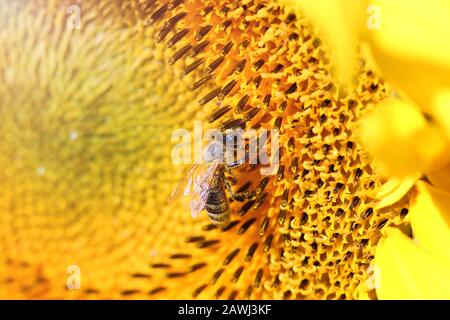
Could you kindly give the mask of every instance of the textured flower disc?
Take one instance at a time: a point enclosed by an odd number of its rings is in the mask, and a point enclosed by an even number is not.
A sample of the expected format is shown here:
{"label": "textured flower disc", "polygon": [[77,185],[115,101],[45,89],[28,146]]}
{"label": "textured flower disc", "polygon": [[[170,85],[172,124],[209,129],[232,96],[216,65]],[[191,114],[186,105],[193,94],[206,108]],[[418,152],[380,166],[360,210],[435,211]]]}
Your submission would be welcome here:
{"label": "textured flower disc", "polygon": [[[259,0],[229,1],[174,0],[124,1],[57,1],[29,1],[0,2],[0,253],[0,297],[37,298],[302,298],[355,298],[358,288],[365,285],[381,227],[389,223],[400,224],[407,213],[405,198],[396,206],[377,211],[370,195],[382,183],[357,141],[357,121],[370,103],[382,100],[388,94],[384,82],[362,64],[353,89],[343,93],[333,81],[326,50],[303,18],[288,12],[274,1]],[[258,167],[247,165],[237,170],[234,191],[248,187],[254,194],[250,200],[231,203],[231,224],[223,230],[210,223],[205,213],[193,220],[183,203],[167,203],[170,193],[187,168],[171,163],[172,131],[179,128],[192,129],[194,119],[209,121],[214,128],[278,128],[280,132],[280,167],[275,175],[262,177]],[[70,290],[73,270],[80,271],[80,289]],[[80,8],[80,24],[73,23]]]}

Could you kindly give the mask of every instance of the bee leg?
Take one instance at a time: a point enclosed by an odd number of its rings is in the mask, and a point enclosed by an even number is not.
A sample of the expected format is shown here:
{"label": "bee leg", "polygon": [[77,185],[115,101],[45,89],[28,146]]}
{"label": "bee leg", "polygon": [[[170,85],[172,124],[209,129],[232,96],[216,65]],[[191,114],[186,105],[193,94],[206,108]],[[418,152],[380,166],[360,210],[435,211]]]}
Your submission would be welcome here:
{"label": "bee leg", "polygon": [[240,167],[232,167],[224,166],[224,171],[222,172],[226,175],[226,179],[233,185],[236,185],[237,181],[237,180],[234,169],[238,168]]}
{"label": "bee leg", "polygon": [[237,181],[236,177],[235,176],[235,175],[230,172],[231,173],[228,173],[225,179],[232,185],[236,185]]}
{"label": "bee leg", "polygon": [[255,196],[255,192],[253,191],[243,191],[245,192],[236,193],[234,196],[234,198],[236,201],[243,202],[246,200],[254,200]]}
{"label": "bee leg", "polygon": [[225,181],[225,186],[228,192],[231,199],[234,200],[239,201],[239,200],[233,192],[231,188],[231,187],[230,183],[226,180]]}
{"label": "bee leg", "polygon": [[236,183],[236,178],[230,172],[226,172],[230,175],[229,176],[225,176],[225,174],[223,171],[221,174],[226,188],[230,197],[230,199],[235,201],[242,202],[246,199],[244,195],[240,193],[236,193],[236,195],[232,190],[231,185]]}
{"label": "bee leg", "polygon": [[[233,184],[233,181],[236,181],[234,176],[231,176],[230,172],[229,173],[227,169],[227,172],[230,176],[226,176],[224,171],[221,172],[221,176],[224,182],[226,188],[228,192],[231,199],[235,200],[234,198],[234,194],[231,188],[231,184]],[[230,185],[230,179],[232,180]]]}
{"label": "bee leg", "polygon": [[233,173],[232,174],[230,170],[227,170],[228,177],[227,175],[226,177],[223,171],[222,173],[222,177],[224,181],[225,185],[226,188],[229,194],[231,199],[239,202],[243,202],[246,200],[250,200],[254,199],[256,195],[256,191],[248,191],[248,190],[236,193],[232,192],[231,185],[233,185],[236,183],[236,179]]}

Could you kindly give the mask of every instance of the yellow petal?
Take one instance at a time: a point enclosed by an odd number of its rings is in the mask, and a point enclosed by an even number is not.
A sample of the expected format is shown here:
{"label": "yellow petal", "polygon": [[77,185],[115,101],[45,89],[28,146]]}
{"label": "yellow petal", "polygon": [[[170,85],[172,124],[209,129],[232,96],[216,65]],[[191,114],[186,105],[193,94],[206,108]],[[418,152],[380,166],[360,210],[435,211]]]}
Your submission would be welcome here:
{"label": "yellow petal", "polygon": [[373,57],[376,61],[378,68],[384,76],[395,89],[407,95],[417,105],[426,112],[431,113],[430,107],[432,104],[432,98],[442,87],[450,87],[450,82],[449,71],[440,67],[416,61],[406,60],[398,57],[394,57],[380,51],[376,47],[372,46]]}
{"label": "yellow petal", "polygon": [[447,141],[435,126],[430,125],[419,110],[411,105],[397,99],[389,99],[380,103],[375,110],[368,115],[362,122],[360,136],[368,152],[379,162],[379,166],[382,172],[390,176],[401,177],[411,176],[419,172],[431,171],[441,165],[443,160],[447,159],[448,155]]}
{"label": "yellow petal", "polygon": [[364,28],[364,21],[366,9],[365,1],[357,0],[337,0],[333,1],[323,0],[283,0],[282,2],[292,6],[293,8],[302,10],[305,14],[306,18],[311,19],[319,28],[320,33],[325,39],[327,43],[332,50],[337,78],[343,83],[349,83],[355,67],[357,42],[360,33]]}
{"label": "yellow petal", "polygon": [[448,192],[450,192],[450,165],[449,165],[445,167],[427,174],[427,177],[434,186],[438,188],[442,189]]}
{"label": "yellow petal", "polygon": [[379,200],[376,206],[377,209],[385,208],[397,202],[404,196],[408,193],[408,192],[418,180],[420,178],[420,174],[415,174],[401,179],[394,177],[391,178],[379,188],[379,189],[375,191],[374,198]]}
{"label": "yellow petal", "polygon": [[384,76],[398,89],[404,92],[424,110],[428,112],[431,105],[431,100],[435,93],[442,88],[450,87],[450,44],[448,40],[450,36],[450,3],[445,0],[417,1],[400,0],[396,1],[386,0],[375,0],[374,5],[379,6],[381,11],[381,19],[380,28],[370,30],[369,34],[375,59]]}
{"label": "yellow petal", "polygon": [[441,129],[447,138],[450,143],[450,118],[449,114],[450,110],[450,87],[449,89],[440,91],[435,94],[431,113],[436,121],[440,126]]}
{"label": "yellow petal", "polygon": [[437,189],[422,181],[417,183],[418,193],[415,201],[410,208],[410,216],[414,237],[421,246],[429,252],[438,255],[446,256],[450,261],[450,193]]}
{"label": "yellow petal", "polygon": [[378,298],[383,299],[450,299],[450,261],[441,257],[435,256],[420,247],[410,239],[404,235],[397,229],[388,229],[386,238],[382,239],[378,245],[375,256],[375,266],[378,276],[376,283],[377,287],[376,290]]}
{"label": "yellow petal", "polygon": [[450,2],[446,0],[411,1],[409,0],[376,0],[372,2],[381,9],[381,21],[380,28],[376,28],[372,31],[375,43],[384,51],[407,60],[413,60],[426,61],[432,64],[437,64],[450,69],[450,42],[446,40],[450,39]]}

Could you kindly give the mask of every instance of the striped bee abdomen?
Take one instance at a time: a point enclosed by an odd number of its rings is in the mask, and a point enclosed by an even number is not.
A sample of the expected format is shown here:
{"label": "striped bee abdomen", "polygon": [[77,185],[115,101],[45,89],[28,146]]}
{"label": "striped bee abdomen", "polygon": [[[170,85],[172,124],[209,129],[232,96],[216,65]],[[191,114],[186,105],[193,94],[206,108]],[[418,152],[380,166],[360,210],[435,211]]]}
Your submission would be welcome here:
{"label": "striped bee abdomen", "polygon": [[228,198],[226,196],[223,184],[218,180],[211,188],[205,205],[205,209],[207,212],[208,216],[212,222],[220,226],[226,226],[229,222],[230,218]]}

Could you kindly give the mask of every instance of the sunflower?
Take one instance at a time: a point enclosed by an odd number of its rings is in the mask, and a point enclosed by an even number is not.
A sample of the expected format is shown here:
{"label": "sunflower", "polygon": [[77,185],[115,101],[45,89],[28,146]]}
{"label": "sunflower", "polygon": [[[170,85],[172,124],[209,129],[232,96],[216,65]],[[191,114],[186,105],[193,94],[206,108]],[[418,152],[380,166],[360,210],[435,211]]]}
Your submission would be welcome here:
{"label": "sunflower", "polygon": [[[359,119],[392,94],[389,86],[360,52],[351,86],[344,86],[336,79],[329,48],[301,12],[276,1],[262,0],[227,1],[173,0],[84,1],[24,0],[0,3],[0,135],[0,219],[1,277],[0,296],[4,298],[41,298],[247,299],[351,299],[376,295],[369,283],[381,230],[391,225],[407,230],[408,207],[412,193],[405,193],[382,207],[375,196],[388,183],[359,141]],[[280,129],[280,166],[274,176],[262,177],[257,166],[246,165],[237,170],[234,191],[252,191],[254,198],[231,202],[231,223],[223,229],[209,222],[205,214],[195,220],[181,203],[166,204],[169,195],[188,169],[171,162],[172,132],[180,128],[192,129],[194,118],[221,129],[244,128]]]}
{"label": "sunflower", "polygon": [[[440,40],[449,38],[449,2],[436,0],[427,3],[403,1],[361,1],[357,4],[349,1],[335,1],[332,6],[326,6],[324,1],[308,1],[287,1],[292,6],[298,8],[302,6],[320,27],[323,35],[335,45],[334,63],[341,72],[341,80],[345,81],[352,74],[347,67],[355,63],[355,49],[358,44],[364,47],[374,66],[388,79],[395,89],[395,95],[381,102],[363,121],[360,137],[365,148],[377,162],[377,167],[390,181],[378,190],[379,207],[387,206],[405,195],[414,184],[410,213],[410,230],[404,233],[389,228],[377,251],[375,264],[378,268],[378,296],[382,298],[450,298],[448,252],[444,249],[449,246],[450,160],[450,125],[449,120],[450,90],[450,48],[448,42]],[[433,280],[430,275],[438,277]],[[342,14],[347,15],[345,21]]]}

